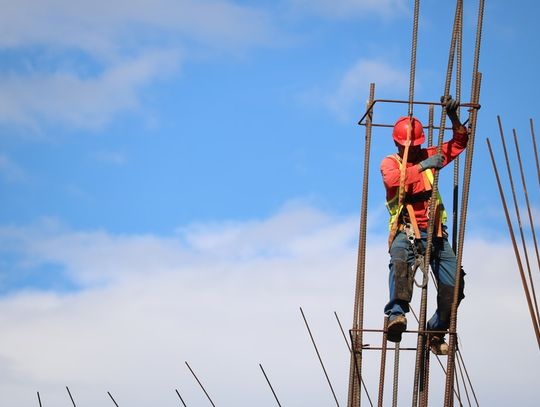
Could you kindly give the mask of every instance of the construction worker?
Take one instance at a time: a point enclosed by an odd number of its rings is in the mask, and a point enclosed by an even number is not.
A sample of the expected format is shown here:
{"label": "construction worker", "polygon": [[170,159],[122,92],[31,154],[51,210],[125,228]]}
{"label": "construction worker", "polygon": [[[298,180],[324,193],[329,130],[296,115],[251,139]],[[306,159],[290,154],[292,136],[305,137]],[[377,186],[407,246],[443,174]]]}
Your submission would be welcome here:
{"label": "construction worker", "polygon": [[[423,270],[423,257],[427,244],[427,234],[433,178],[433,170],[442,168],[452,161],[466,148],[468,139],[467,129],[461,124],[457,112],[459,103],[450,97],[446,101],[446,112],[452,123],[453,139],[443,144],[441,153],[437,154],[437,147],[421,148],[425,138],[422,124],[416,118],[402,117],[395,124],[392,135],[399,153],[383,158],[380,169],[386,190],[387,206],[390,213],[390,232],[389,241],[390,253],[389,276],[390,300],[383,310],[389,318],[387,334],[388,341],[401,342],[402,332],[406,330],[407,322],[405,315],[408,311],[413,289],[416,268],[420,267],[427,279],[427,270]],[[436,311],[427,324],[427,330],[444,331],[448,329],[455,287],[456,257],[447,239],[445,222],[446,214],[440,196],[437,196],[430,263],[438,287]],[[444,333],[430,334],[430,349],[437,354],[447,354],[448,346],[444,339]],[[463,298],[463,274],[462,270],[459,299]]]}

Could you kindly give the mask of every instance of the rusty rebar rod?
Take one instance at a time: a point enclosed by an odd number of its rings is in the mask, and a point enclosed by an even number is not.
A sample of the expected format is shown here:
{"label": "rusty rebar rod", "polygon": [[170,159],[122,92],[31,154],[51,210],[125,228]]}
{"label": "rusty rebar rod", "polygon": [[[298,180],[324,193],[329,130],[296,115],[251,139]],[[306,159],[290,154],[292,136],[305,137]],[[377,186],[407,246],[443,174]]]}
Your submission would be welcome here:
{"label": "rusty rebar rod", "polygon": [[[352,353],[352,349],[349,342],[347,338],[344,330],[337,313],[338,312],[334,311],[334,314],[343,337],[347,347],[350,353]],[[370,396],[364,381],[361,377],[361,383],[364,390],[369,401],[371,407],[373,407],[373,404]]]}
{"label": "rusty rebar rod", "polygon": [[266,381],[269,386],[271,391],[278,406],[281,407],[281,405],[278,398],[270,381],[262,365],[262,364],[259,363],[259,366],[263,374]]}
{"label": "rusty rebar rod", "polygon": [[385,376],[387,342],[387,336],[388,318],[389,317],[385,316],[384,321],[384,331],[382,336],[381,355],[380,369],[379,382],[378,405],[378,407],[383,407],[384,388]]}
{"label": "rusty rebar rod", "polygon": [[[365,266],[367,219],[368,192],[369,178],[369,163],[371,146],[372,114],[368,115],[367,124],[365,130],[365,139],[363,177],[361,205],[359,239],[358,245],[357,268],[355,291],[355,298],[353,312],[353,329],[363,328],[364,308],[365,272]],[[359,407],[361,402],[361,390],[360,385],[362,377],[362,347],[363,335],[361,331],[355,332],[351,340],[352,351],[351,356],[349,374],[348,407]],[[370,83],[370,94],[368,103],[372,103],[374,99],[375,89],[375,83]]]}
{"label": "rusty rebar rod", "polygon": [[188,407],[187,406],[180,394],[177,388],[176,390],[175,388],[175,392],[179,398],[181,402],[184,407]]}
{"label": "rusty rebar rod", "polygon": [[399,388],[399,374],[400,352],[400,343],[396,342],[394,346],[394,361],[393,384],[393,390],[392,403],[392,407],[397,407]]}
{"label": "rusty rebar rod", "polygon": [[[527,248],[524,235],[521,218],[519,207],[516,195],[514,183],[504,136],[501,120],[499,115],[497,118],[500,132],[500,136],[504,154],[508,177],[509,179],[514,206],[522,247],[525,258],[525,263],[529,280],[529,284],[535,309],[536,320],[538,321],[540,316],[536,294],[534,286]],[[513,132],[516,138],[515,128]]]}
{"label": "rusty rebar rod", "polygon": [[413,26],[412,35],[411,58],[410,68],[409,85],[409,93],[408,114],[409,118],[413,116],[413,106],[414,94],[415,82],[416,66],[417,44],[418,32],[419,12],[420,0],[415,0],[414,7],[414,11]]}
{"label": "rusty rebar rod", "polygon": [[302,316],[308,332],[313,345],[317,356],[320,363],[328,384],[334,399],[336,403],[337,407],[339,407],[339,403],[327,372],[321,357],[317,346],[313,336],[307,320],[303,311],[302,307],[300,307],[300,311]]}
{"label": "rusty rebar rod", "polygon": [[185,363],[191,373],[194,377],[206,396],[209,401],[213,407],[215,407],[215,405],[205,388],[187,361],[185,361]]}
{"label": "rusty rebar rod", "polygon": [[74,407],[76,407],[76,405],[71,393],[68,386],[66,386],[66,389],[72,403]]}
{"label": "rusty rebar rod", "polygon": [[535,228],[530,205],[527,188],[520,151],[516,133],[514,130],[514,143],[518,160],[523,190],[527,208],[530,227],[537,260],[538,268],[540,272],[540,256],[536,237]]}
{"label": "rusty rebar rod", "polygon": [[[464,172],[464,183],[462,199],[462,213],[459,232],[459,246],[457,252],[456,282],[450,324],[450,329],[455,331],[457,324],[457,311],[460,281],[461,265],[464,235],[464,230],[466,222],[466,215],[470,182],[470,173],[472,170],[472,155],[474,147],[474,139],[476,131],[476,125],[478,109],[471,109],[469,113],[471,138],[470,137]],[[484,11],[484,0],[479,0],[477,19],[477,25],[472,74],[471,101],[476,104],[479,104],[480,97],[481,79],[482,77],[479,71],[479,63]],[[447,363],[447,367],[448,373],[446,377],[444,406],[447,407],[453,407],[453,376],[456,338],[450,334],[449,343],[449,351]]]}
{"label": "rusty rebar rod", "polygon": [[537,172],[539,185],[540,187],[540,169],[539,156],[537,148],[536,139],[534,129],[534,125],[533,120],[531,117],[530,120],[531,135],[534,149]]}
{"label": "rusty rebar rod", "polygon": [[109,396],[111,400],[112,400],[116,407],[119,407],[116,401],[113,397],[111,393],[108,390],[107,393]]}
{"label": "rusty rebar rod", "polygon": [[528,288],[522,264],[513,229],[505,199],[496,164],[489,138],[485,138],[487,143],[499,191],[511,239],[521,279],[527,302],[532,323],[539,349],[540,349],[540,329],[533,308],[531,297]]}
{"label": "rusty rebar rod", "polygon": [[[424,391],[425,387],[425,383],[429,378],[422,375],[423,371],[426,339],[425,335],[418,335],[415,368],[412,406],[417,407],[419,398],[422,406],[426,396]],[[429,221],[428,223],[426,245],[424,259],[424,266],[425,270],[429,270],[431,257],[431,252],[433,241],[434,224],[437,200],[439,175],[440,171],[436,168],[433,175],[432,190],[428,213]],[[451,38],[444,90],[444,103],[449,95],[458,33],[459,19],[462,2],[458,0],[456,3],[456,8],[452,33]],[[427,294],[427,283],[422,289],[419,316],[419,330],[424,330],[426,326]],[[441,113],[440,127],[437,146],[437,153],[441,155],[444,136],[444,131],[446,120],[446,105],[443,105]]]}

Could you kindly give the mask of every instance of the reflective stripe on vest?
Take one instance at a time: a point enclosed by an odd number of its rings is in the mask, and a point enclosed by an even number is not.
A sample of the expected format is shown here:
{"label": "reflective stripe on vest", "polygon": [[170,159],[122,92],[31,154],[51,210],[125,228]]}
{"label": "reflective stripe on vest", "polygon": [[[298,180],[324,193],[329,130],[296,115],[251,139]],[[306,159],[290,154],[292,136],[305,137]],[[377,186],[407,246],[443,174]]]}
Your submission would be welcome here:
{"label": "reflective stripe on vest", "polygon": [[[399,187],[395,195],[395,196],[386,202],[386,206],[388,210],[390,215],[389,224],[389,230],[391,230],[394,223],[396,219],[399,215],[403,209],[403,204],[398,205],[399,195]],[[440,195],[437,191],[437,207],[440,208],[441,220],[442,224],[445,224],[447,220],[447,215]],[[426,176],[429,183],[432,187],[434,178],[432,170],[427,170],[422,173]],[[401,171],[402,165],[401,159],[396,156],[398,155],[391,155],[390,157],[394,159],[398,162]]]}

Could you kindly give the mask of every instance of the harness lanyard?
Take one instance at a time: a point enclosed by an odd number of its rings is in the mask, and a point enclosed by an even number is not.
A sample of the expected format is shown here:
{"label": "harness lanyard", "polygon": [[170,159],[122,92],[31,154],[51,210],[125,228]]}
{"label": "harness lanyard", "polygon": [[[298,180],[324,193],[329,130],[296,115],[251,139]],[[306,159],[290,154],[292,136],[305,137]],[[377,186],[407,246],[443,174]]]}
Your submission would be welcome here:
{"label": "harness lanyard", "polygon": [[[411,141],[412,122],[409,118],[409,126],[407,126],[407,139],[405,143],[405,147],[403,155],[402,164],[400,174],[400,182],[398,196],[398,212],[402,205],[405,192],[406,169],[407,165],[408,154]],[[395,218],[391,228],[388,240],[388,244],[390,249],[399,227],[399,212]]]}

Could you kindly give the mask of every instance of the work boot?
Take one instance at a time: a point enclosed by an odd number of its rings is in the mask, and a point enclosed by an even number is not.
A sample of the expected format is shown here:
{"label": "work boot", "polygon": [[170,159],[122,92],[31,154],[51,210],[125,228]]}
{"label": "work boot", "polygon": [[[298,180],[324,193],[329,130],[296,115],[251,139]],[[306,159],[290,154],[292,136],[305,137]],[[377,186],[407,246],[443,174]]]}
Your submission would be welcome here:
{"label": "work boot", "polygon": [[393,342],[400,342],[402,338],[402,333],[406,330],[407,324],[406,317],[402,314],[389,318],[391,318],[388,324],[387,329],[387,340]]}
{"label": "work boot", "polygon": [[430,344],[430,348],[432,352],[436,355],[447,355],[448,353],[448,345],[445,341],[444,336],[432,335],[434,336],[431,336]]}

